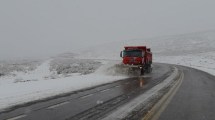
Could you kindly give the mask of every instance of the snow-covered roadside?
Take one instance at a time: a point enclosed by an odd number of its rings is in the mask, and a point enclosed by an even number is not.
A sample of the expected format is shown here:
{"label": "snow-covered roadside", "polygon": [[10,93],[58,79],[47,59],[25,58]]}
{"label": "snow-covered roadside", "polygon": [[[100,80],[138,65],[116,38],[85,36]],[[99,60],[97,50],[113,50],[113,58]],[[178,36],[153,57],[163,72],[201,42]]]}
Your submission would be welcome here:
{"label": "snow-covered roadside", "polygon": [[194,54],[189,55],[175,56],[163,56],[155,57],[155,62],[164,63],[174,64],[186,66],[198,69],[204,71],[213,75],[215,75],[215,53],[213,52],[208,52],[204,53]]}
{"label": "snow-covered roadside", "polygon": [[4,109],[4,108],[24,103],[49,97],[64,93],[65,93],[81,89],[94,86],[111,82],[121,79],[126,78],[126,76],[118,75],[113,75],[107,74],[105,73],[109,73],[105,70],[109,67],[113,66],[116,62],[114,61],[100,61],[103,65],[93,73],[85,75],[77,74],[73,74],[72,76],[68,77],[59,77],[56,79],[49,77],[51,75],[55,73],[49,71],[50,64],[50,60],[48,60],[39,66],[38,66],[36,70],[28,72],[29,73],[17,73],[16,72],[17,76],[8,76],[0,77],[0,109]]}

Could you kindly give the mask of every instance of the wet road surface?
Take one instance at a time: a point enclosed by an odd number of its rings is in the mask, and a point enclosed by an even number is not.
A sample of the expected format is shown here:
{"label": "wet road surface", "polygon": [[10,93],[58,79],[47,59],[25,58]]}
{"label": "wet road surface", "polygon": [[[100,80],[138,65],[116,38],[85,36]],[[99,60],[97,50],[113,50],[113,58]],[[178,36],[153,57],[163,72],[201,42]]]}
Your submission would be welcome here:
{"label": "wet road surface", "polygon": [[172,68],[170,65],[158,64],[154,65],[153,73],[145,75],[145,77],[141,78],[135,77],[118,81],[116,82],[99,86],[85,90],[79,91],[59,97],[54,98],[46,101],[32,103],[16,107],[6,111],[0,112],[0,119],[16,120],[49,120],[80,119],[98,119],[106,114],[112,110],[127,102],[131,100],[137,96],[143,93],[147,90],[158,84],[171,74]]}
{"label": "wet road surface", "polygon": [[161,114],[161,115],[158,120],[215,120],[215,77],[211,75],[201,71],[195,69],[184,67],[178,67],[183,73],[184,74],[184,78],[180,87],[177,92],[172,99],[169,104],[166,108]]}

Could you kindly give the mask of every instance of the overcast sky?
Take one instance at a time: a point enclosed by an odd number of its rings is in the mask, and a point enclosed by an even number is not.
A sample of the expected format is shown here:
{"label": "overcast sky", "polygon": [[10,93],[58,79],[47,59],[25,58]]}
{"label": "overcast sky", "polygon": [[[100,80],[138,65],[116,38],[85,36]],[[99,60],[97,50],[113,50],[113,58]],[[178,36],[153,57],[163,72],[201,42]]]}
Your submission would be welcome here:
{"label": "overcast sky", "polygon": [[144,38],[169,35],[185,33],[215,29],[215,1],[213,0],[0,0],[0,59],[31,57],[40,57],[52,55],[75,50],[101,43],[139,38]]}

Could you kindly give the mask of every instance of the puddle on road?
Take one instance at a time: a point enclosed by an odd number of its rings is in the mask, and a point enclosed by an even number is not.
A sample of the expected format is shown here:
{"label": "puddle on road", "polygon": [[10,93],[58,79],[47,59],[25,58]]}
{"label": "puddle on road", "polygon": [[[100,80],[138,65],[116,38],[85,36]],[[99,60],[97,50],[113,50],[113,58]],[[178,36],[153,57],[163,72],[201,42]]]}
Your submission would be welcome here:
{"label": "puddle on road", "polygon": [[139,77],[139,86],[142,87],[146,84],[144,83],[146,83],[144,78],[143,77]]}

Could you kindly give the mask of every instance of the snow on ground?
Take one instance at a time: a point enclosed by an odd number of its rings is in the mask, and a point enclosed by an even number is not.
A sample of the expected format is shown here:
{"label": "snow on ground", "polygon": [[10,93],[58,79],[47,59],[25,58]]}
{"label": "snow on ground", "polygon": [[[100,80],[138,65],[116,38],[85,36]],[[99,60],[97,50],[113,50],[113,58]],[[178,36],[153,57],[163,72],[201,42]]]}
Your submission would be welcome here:
{"label": "snow on ground", "polygon": [[190,55],[176,56],[161,56],[156,58],[155,61],[158,62],[163,63],[167,63],[181,65],[190,67],[198,69],[209,73],[213,75],[215,75],[215,52],[206,52],[208,53],[203,53]]}
{"label": "snow on ground", "polygon": [[22,72],[26,72],[30,71],[35,70],[37,66],[41,64],[41,60],[37,59],[39,60],[35,60],[28,59],[24,60],[14,60],[0,61],[0,76],[7,75],[14,75],[11,73],[15,71]]}
{"label": "snow on ground", "polygon": [[[117,63],[118,62],[112,61],[100,61],[102,65],[102,66],[93,73],[89,74],[82,75],[77,72],[69,75],[67,77],[59,75],[54,71],[50,71],[50,66],[51,60],[47,60],[44,62],[33,71],[25,72],[14,72],[12,73],[16,76],[6,76],[0,77],[0,109],[24,103],[49,97],[68,92],[86,88],[89,87],[102,84],[112,82],[121,79],[126,78],[126,76],[122,76],[106,74],[107,73],[108,73],[106,68],[108,68]],[[55,73],[55,77],[49,77],[54,75]]]}
{"label": "snow on ground", "polygon": [[39,66],[38,65],[37,69],[34,70],[26,73],[20,72],[16,72],[18,71],[13,72],[14,75],[16,75],[14,82],[15,83],[20,82],[35,81],[41,80],[47,78],[49,78],[47,77],[51,74],[49,70],[49,66],[50,60],[48,60],[46,61]]}

